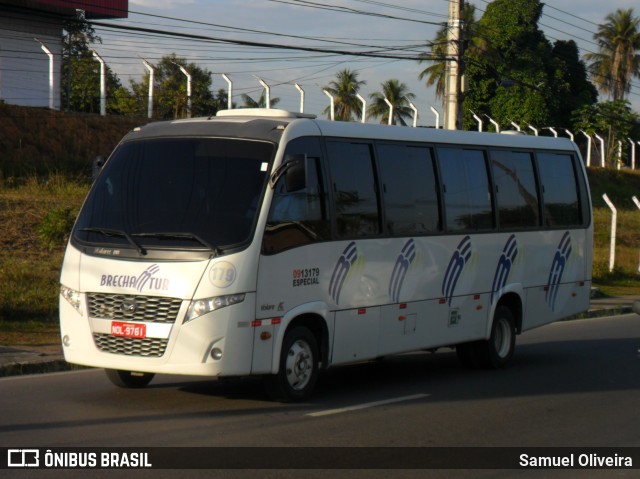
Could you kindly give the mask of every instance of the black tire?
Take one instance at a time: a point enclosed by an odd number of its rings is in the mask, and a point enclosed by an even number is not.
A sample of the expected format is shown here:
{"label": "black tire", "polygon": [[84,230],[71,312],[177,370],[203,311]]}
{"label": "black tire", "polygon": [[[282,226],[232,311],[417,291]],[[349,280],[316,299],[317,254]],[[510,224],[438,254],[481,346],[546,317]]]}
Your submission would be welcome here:
{"label": "black tire", "polygon": [[516,333],[514,316],[511,310],[505,306],[498,306],[495,312],[493,320],[490,338],[485,341],[480,341],[476,343],[475,353],[480,366],[489,369],[496,369],[506,366],[511,360],[514,354]]}
{"label": "black tire", "polygon": [[283,402],[292,402],[307,399],[311,394],[317,381],[319,366],[319,358],[317,340],[310,330],[302,326],[296,326],[285,335],[280,355],[279,370],[277,374],[265,378],[265,385],[267,392],[272,399]]}
{"label": "black tire", "polygon": [[143,373],[120,370],[106,369],[105,372],[110,381],[116,386],[122,388],[133,388],[137,389],[146,387],[151,381],[155,375],[151,373]]}

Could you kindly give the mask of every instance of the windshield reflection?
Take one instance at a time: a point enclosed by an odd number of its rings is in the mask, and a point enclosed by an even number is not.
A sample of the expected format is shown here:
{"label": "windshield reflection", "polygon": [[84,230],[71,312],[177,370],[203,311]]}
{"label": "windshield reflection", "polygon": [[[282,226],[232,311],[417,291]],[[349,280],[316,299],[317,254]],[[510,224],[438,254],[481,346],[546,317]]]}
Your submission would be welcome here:
{"label": "windshield reflection", "polygon": [[181,139],[159,139],[130,142],[121,145],[108,162],[94,185],[80,214],[74,233],[74,239],[84,244],[114,246],[143,250],[147,248],[208,249],[217,252],[223,248],[247,243],[252,237],[273,151],[275,146],[266,142],[226,139]]}

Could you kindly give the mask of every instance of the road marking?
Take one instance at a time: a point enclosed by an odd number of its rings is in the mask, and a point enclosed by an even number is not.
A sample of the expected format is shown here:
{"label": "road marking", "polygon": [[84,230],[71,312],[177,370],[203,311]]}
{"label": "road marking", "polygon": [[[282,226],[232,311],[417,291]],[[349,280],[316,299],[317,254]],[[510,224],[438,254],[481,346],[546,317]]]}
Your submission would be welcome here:
{"label": "road marking", "polygon": [[384,400],[360,404],[346,407],[314,412],[306,414],[307,416],[318,417],[337,414],[370,408],[395,403],[425,398],[429,396],[429,394],[418,394]]}

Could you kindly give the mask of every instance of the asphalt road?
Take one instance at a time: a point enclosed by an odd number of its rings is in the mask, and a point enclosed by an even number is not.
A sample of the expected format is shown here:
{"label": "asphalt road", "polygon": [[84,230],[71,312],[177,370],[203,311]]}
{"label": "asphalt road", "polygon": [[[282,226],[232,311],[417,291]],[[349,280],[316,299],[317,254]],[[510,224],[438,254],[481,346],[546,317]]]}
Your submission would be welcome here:
{"label": "asphalt road", "polygon": [[[517,447],[526,453],[536,447],[613,448],[640,447],[640,316],[632,315],[556,323],[519,336],[513,365],[498,371],[469,370],[462,367],[451,350],[407,355],[330,370],[322,376],[314,398],[303,404],[282,404],[269,402],[258,380],[241,380],[226,382],[160,375],[144,390],[126,390],[113,387],[100,369],[0,379],[0,447],[191,447],[277,446],[279,455],[293,447],[458,447]],[[640,477],[639,463],[635,470],[471,471],[460,456],[460,470],[432,471],[350,471],[348,477],[497,477]],[[245,476],[242,470],[224,470],[211,477],[337,477],[336,471],[306,470],[280,472],[271,470]],[[126,477],[171,477],[172,471],[130,471]],[[32,471],[30,477],[57,477],[54,471]],[[113,471],[74,471],[98,478]],[[258,459],[247,457],[247,468],[261,465]],[[464,455],[464,448],[446,452]],[[373,464],[381,458],[370,456]]]}

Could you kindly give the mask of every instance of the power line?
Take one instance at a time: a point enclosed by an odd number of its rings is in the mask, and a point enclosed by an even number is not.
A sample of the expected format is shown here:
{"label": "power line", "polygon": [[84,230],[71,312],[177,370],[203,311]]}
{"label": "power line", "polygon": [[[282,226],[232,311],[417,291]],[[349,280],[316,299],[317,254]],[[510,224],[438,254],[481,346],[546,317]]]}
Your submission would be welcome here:
{"label": "power line", "polygon": [[411,18],[399,17],[391,15],[369,12],[336,5],[321,4],[307,0],[266,0],[271,2],[299,6],[344,13],[362,15],[387,19],[419,23],[431,25],[442,25],[442,22],[435,22],[427,21]]}
{"label": "power line", "polygon": [[265,48],[286,50],[303,51],[317,53],[329,53],[343,55],[393,59],[418,60],[418,56],[386,54],[374,51],[355,51],[339,50],[323,48],[261,42],[233,39],[192,34],[147,28],[108,24],[101,22],[92,22],[92,24],[107,29],[138,32],[144,33],[155,34],[171,37],[182,38],[203,41]]}

